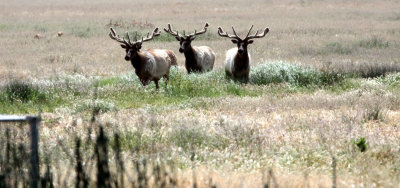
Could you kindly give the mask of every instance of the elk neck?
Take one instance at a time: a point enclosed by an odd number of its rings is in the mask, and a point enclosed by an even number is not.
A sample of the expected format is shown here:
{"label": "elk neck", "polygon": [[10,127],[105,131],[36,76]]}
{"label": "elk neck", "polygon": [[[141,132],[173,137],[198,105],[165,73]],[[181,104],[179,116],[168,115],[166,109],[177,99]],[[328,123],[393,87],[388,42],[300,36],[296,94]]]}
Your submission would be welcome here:
{"label": "elk neck", "polygon": [[142,57],[142,54],[139,52],[134,52],[136,53],[135,57],[131,59],[131,63],[132,65],[135,69],[136,70],[138,71],[139,70],[143,67],[145,62],[144,61]]}
{"label": "elk neck", "polygon": [[201,71],[201,67],[199,67],[198,63],[195,56],[195,51],[192,46],[189,46],[184,52],[185,60],[186,58],[185,65],[186,67],[188,72],[190,73],[190,72],[194,71],[196,72]]}
{"label": "elk neck", "polygon": [[195,62],[196,64],[195,52],[192,46],[191,45],[184,51],[184,55],[186,59],[186,62]]}
{"label": "elk neck", "polygon": [[249,65],[249,57],[247,49],[245,48],[243,53],[244,54],[240,55],[237,53],[235,58],[234,61],[234,65],[236,70],[241,70],[248,67]]}

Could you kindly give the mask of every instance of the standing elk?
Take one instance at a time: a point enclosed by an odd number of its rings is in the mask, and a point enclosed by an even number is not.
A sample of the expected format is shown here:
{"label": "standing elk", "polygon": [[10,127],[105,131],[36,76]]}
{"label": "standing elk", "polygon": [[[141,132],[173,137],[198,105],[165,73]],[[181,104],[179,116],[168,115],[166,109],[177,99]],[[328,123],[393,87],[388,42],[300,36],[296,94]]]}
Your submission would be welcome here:
{"label": "standing elk", "polygon": [[240,81],[247,83],[249,80],[250,65],[251,61],[251,57],[247,49],[248,44],[252,44],[254,42],[251,39],[264,37],[269,31],[269,29],[265,28],[263,33],[258,34],[258,30],[254,35],[249,36],[250,33],[254,25],[252,25],[245,38],[241,39],[236,33],[236,32],[232,25],[232,28],[234,35],[228,35],[228,33],[223,31],[221,27],[218,27],[218,34],[223,37],[231,38],[233,43],[238,45],[237,47],[231,49],[226,52],[226,58],[225,71],[227,75],[235,80]]}
{"label": "standing elk", "polygon": [[116,33],[113,28],[110,28],[111,32],[109,34],[110,38],[120,43],[122,48],[126,50],[125,60],[130,61],[134,68],[136,74],[139,78],[143,86],[147,85],[152,81],[154,81],[157,89],[159,88],[158,82],[163,76],[166,80],[166,86],[169,79],[169,73],[171,65],[177,65],[177,60],[174,54],[171,50],[163,49],[151,49],[140,51],[143,42],[146,42],[152,40],[154,36],[159,36],[161,32],[156,27],[150,37],[148,32],[146,38],[141,37],[141,40],[137,40],[137,34],[135,37],[135,42],[132,43],[128,34],[126,32],[128,41],[126,41],[124,37],[120,38]]}
{"label": "standing elk", "polygon": [[195,29],[195,32],[186,36],[185,31],[183,31],[183,37],[177,32],[179,31],[173,32],[170,24],[168,24],[168,29],[164,28],[165,32],[166,32],[175,37],[180,43],[179,53],[184,53],[185,57],[185,66],[188,73],[197,72],[205,72],[210,71],[213,69],[215,58],[215,54],[210,47],[206,46],[191,46],[191,42],[196,38],[196,35],[204,34],[207,31],[208,23],[206,23],[202,31],[198,32]]}

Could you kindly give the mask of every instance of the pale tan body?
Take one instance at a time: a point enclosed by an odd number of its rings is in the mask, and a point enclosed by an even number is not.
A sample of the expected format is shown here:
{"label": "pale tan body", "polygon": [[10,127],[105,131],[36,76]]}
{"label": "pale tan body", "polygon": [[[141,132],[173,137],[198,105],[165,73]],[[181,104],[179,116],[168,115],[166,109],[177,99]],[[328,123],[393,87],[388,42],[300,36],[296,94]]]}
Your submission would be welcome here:
{"label": "pale tan body", "polygon": [[158,87],[158,81],[163,77],[168,80],[169,78],[169,72],[171,65],[177,65],[177,60],[174,54],[171,50],[159,49],[153,49],[149,50],[138,52],[138,58],[134,58],[131,62],[135,69],[135,71],[141,81],[143,85],[148,85],[151,81],[155,82],[157,89]]}
{"label": "pale tan body", "polygon": [[206,46],[193,46],[193,50],[195,51],[195,58],[197,62],[198,66],[200,66],[204,72],[211,71],[213,68],[215,60],[215,54],[213,50],[210,47]]}

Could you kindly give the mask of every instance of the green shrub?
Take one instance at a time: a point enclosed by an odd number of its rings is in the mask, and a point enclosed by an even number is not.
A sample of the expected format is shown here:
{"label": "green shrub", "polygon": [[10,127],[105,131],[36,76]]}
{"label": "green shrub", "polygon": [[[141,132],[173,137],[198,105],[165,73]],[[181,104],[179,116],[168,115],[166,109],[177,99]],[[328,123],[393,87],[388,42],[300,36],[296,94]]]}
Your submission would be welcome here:
{"label": "green shrub", "polygon": [[34,102],[41,102],[45,101],[47,97],[45,93],[40,91],[38,88],[28,83],[21,81],[15,80],[8,83],[5,87],[4,94],[6,99],[9,101],[14,102],[12,101],[27,102],[31,101]]}
{"label": "green shrub", "polygon": [[173,67],[170,72],[170,79],[168,89],[168,94],[176,96],[186,96],[191,97],[204,96],[209,97],[213,96],[217,96],[224,92],[224,87],[226,83],[222,71],[212,71],[205,73],[199,74],[201,73],[186,74],[178,69]]}
{"label": "green shrub", "polygon": [[391,74],[383,77],[383,76],[379,78],[378,77],[378,81],[379,81],[392,87],[399,87],[400,85],[400,73],[395,73],[397,74]]}
{"label": "green shrub", "polygon": [[366,139],[365,137],[362,137],[360,138],[354,142],[359,150],[362,152],[365,152],[367,148],[367,144]]}
{"label": "green shrub", "polygon": [[344,79],[344,76],[340,74],[318,71],[313,68],[304,68],[299,65],[295,65],[285,62],[279,61],[277,62],[265,63],[253,68],[250,73],[250,82],[255,84],[262,85],[269,84],[286,83],[298,86],[325,85],[328,85],[340,82]]}

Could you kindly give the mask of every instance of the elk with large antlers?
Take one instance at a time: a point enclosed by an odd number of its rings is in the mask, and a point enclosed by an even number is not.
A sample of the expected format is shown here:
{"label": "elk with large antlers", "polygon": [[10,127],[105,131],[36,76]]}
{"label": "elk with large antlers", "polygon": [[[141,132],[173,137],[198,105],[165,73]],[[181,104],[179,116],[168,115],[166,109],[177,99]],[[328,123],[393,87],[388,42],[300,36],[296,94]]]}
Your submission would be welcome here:
{"label": "elk with large antlers", "polygon": [[258,30],[254,35],[249,35],[254,25],[252,25],[245,38],[241,39],[236,33],[235,29],[232,26],[233,34],[235,35],[230,35],[226,32],[223,31],[221,27],[218,27],[218,34],[223,37],[231,38],[233,43],[238,45],[236,46],[238,47],[228,50],[226,54],[226,58],[225,71],[227,75],[235,80],[240,81],[247,83],[249,80],[249,76],[251,59],[250,55],[247,50],[248,44],[252,44],[254,38],[261,38],[265,36],[270,30],[266,27],[262,33],[258,34]]}
{"label": "elk with large antlers", "polygon": [[163,76],[166,80],[166,85],[169,78],[169,72],[171,65],[177,65],[177,60],[174,54],[171,50],[163,49],[151,49],[140,51],[143,42],[152,40],[154,36],[159,36],[161,32],[156,27],[150,37],[148,32],[146,38],[141,37],[141,40],[137,40],[137,36],[135,36],[135,42],[131,42],[127,31],[127,34],[126,32],[128,41],[116,34],[113,28],[110,28],[111,32],[109,34],[110,38],[120,43],[122,48],[126,50],[125,61],[131,61],[131,63],[135,69],[135,71],[141,82],[144,86],[148,85],[152,81],[154,81],[157,89],[159,88],[158,82]]}
{"label": "elk with large antlers", "polygon": [[179,31],[173,32],[170,24],[168,24],[168,29],[164,28],[165,31],[176,38],[180,43],[179,53],[184,53],[186,61],[185,62],[185,66],[188,73],[195,72],[206,72],[212,70],[214,65],[215,58],[215,54],[211,48],[207,46],[191,46],[191,42],[196,38],[196,35],[204,34],[207,31],[208,23],[206,23],[202,31],[197,32],[196,29],[194,33],[186,35],[184,30],[183,32],[183,36],[177,32]]}

